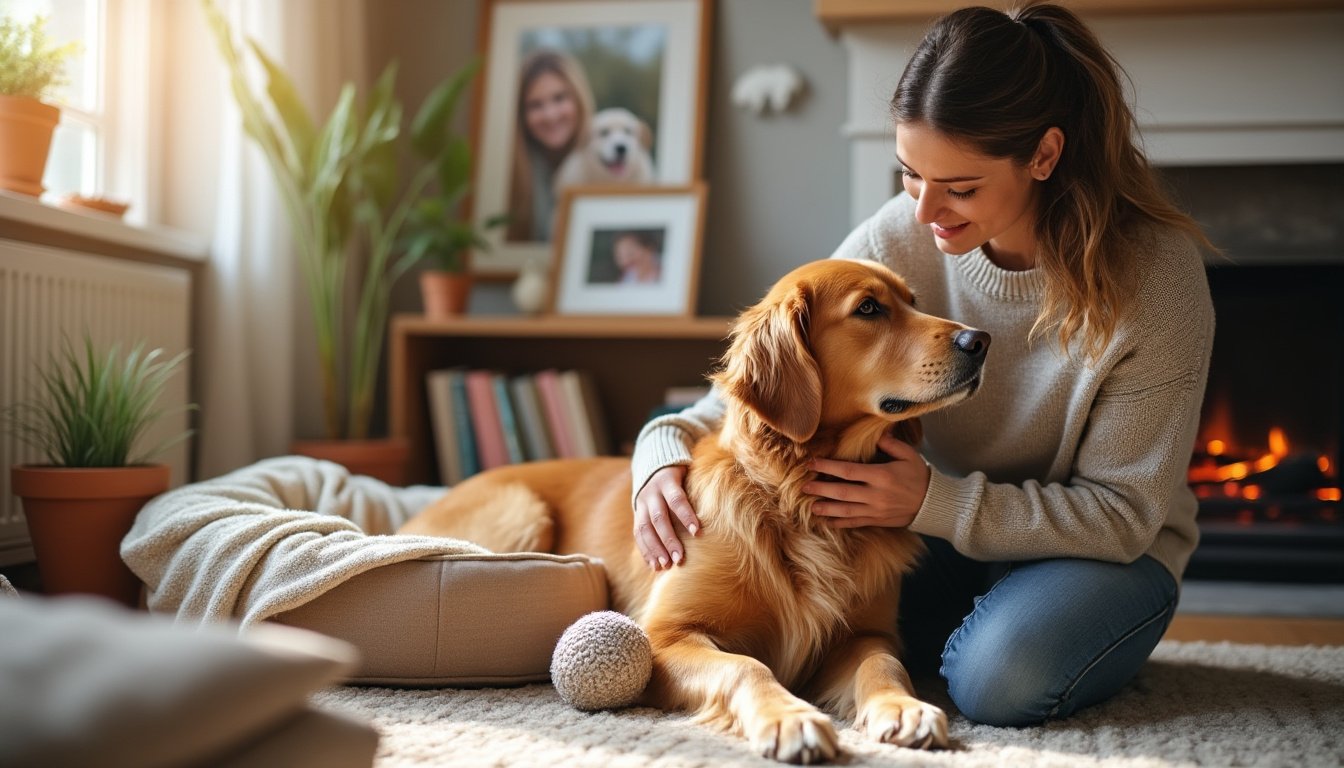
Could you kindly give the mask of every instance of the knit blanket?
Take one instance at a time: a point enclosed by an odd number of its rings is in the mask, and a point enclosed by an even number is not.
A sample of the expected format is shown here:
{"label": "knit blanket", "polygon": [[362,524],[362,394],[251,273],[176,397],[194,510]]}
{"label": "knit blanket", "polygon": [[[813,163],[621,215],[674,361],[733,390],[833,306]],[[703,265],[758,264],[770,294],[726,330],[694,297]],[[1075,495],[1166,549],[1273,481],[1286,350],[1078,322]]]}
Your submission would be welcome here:
{"label": "knit blanket", "polygon": [[122,558],[147,587],[147,605],[151,611],[176,615],[178,623],[199,624],[233,621],[244,628],[307,603],[358,574],[393,563],[432,556],[483,553],[487,550],[468,542],[437,537],[390,535],[408,518],[445,491],[427,486],[396,488],[369,477],[352,475],[338,464],[304,457],[289,456],[265,460],[210,481],[187,485],[158,496],[143,508],[121,546]]}

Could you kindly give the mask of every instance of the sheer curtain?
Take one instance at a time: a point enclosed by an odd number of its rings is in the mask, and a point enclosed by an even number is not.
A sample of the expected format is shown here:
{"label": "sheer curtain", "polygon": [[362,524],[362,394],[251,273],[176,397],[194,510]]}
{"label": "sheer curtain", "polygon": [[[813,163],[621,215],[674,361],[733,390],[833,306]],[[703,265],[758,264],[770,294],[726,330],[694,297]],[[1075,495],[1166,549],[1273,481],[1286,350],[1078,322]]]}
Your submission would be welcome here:
{"label": "sheer curtain", "polygon": [[[161,193],[165,222],[209,233],[212,254],[200,280],[194,374],[199,405],[196,476],[210,478],[264,457],[286,453],[295,435],[313,436],[320,421],[317,405],[319,387],[308,304],[281,199],[263,155],[244,133],[225,70],[198,3],[175,3],[168,25],[166,62],[185,76],[166,73],[163,121],[167,144]],[[366,92],[364,25],[366,0],[215,0],[239,38],[252,38],[287,70],[318,125],[325,121],[344,83],[354,81]],[[264,88],[264,80],[257,78],[253,90]]]}

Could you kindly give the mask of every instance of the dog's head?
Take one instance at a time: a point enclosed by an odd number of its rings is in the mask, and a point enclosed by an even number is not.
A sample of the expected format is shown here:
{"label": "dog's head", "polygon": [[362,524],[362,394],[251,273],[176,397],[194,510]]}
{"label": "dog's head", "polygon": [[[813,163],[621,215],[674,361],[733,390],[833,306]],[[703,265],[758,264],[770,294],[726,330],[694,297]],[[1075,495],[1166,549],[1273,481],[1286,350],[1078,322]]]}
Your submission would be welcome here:
{"label": "dog's head", "polygon": [[620,176],[625,172],[627,165],[636,152],[647,152],[652,142],[651,130],[646,123],[628,110],[621,108],[606,108],[592,115],[590,149],[606,170],[615,176]]}
{"label": "dog's head", "polygon": [[762,300],[739,316],[721,370],[714,379],[724,393],[756,414],[762,422],[796,443],[805,443],[824,429],[837,435],[861,423],[877,427],[872,441],[888,424],[909,419],[968,398],[978,389],[990,338],[986,332],[916,311],[914,297],[903,279],[882,265],[868,261],[827,259],[803,265],[780,279]]}

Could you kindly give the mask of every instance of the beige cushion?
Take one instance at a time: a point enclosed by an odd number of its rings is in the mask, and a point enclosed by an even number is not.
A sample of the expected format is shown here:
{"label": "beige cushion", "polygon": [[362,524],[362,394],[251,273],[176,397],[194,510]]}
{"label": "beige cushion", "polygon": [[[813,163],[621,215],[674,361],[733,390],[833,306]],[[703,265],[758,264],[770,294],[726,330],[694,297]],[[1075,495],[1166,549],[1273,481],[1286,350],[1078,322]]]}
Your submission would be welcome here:
{"label": "beige cushion", "polygon": [[[0,601],[0,766],[99,765],[107,768],[206,765],[371,765],[378,737],[370,726],[311,710],[306,699],[311,692],[340,680],[355,664],[355,649],[332,639],[286,627],[263,626],[239,636],[235,627],[217,626],[188,629],[169,620],[119,608],[99,599],[25,597]],[[274,756],[299,754],[312,747],[325,755],[332,743],[342,747],[325,762],[266,762]]]}
{"label": "beige cushion", "polygon": [[605,573],[601,564],[581,557],[530,554],[453,555],[391,564],[357,575],[304,605],[273,617],[274,621],[319,632],[349,642],[360,650],[361,662],[349,680],[359,683],[420,686],[437,685],[462,686],[524,683],[547,680],[552,650],[563,631],[582,615],[609,606]]}
{"label": "beige cushion", "polygon": [[547,680],[551,651],[563,630],[586,613],[607,608],[605,570],[597,560],[541,554],[498,555],[468,542],[444,538],[393,534],[405,520],[443,495],[445,489],[420,486],[400,489],[369,477],[353,476],[341,465],[292,455],[268,459],[213,480],[187,485],[158,497],[142,510],[122,545],[122,557],[146,585],[150,610],[174,614],[180,623],[236,621],[244,628],[272,621],[305,628],[348,641],[362,653],[350,679],[354,682],[405,685],[487,685]]}

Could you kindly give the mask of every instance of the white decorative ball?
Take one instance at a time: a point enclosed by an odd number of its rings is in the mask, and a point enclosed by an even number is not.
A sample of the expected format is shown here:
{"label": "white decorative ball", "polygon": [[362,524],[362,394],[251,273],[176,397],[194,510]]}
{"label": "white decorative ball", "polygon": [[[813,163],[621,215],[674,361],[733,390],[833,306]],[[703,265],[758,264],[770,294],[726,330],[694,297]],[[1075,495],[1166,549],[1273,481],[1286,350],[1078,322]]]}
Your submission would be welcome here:
{"label": "white decorative ball", "polygon": [[550,669],[553,685],[564,700],[575,708],[586,711],[624,707],[634,703],[646,686],[652,674],[652,649],[647,636],[639,625],[625,615],[612,611],[599,611],[584,615],[565,630],[554,649]]}

